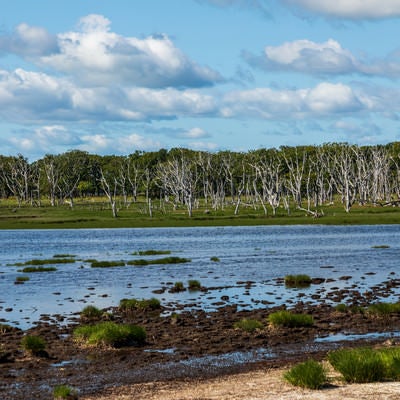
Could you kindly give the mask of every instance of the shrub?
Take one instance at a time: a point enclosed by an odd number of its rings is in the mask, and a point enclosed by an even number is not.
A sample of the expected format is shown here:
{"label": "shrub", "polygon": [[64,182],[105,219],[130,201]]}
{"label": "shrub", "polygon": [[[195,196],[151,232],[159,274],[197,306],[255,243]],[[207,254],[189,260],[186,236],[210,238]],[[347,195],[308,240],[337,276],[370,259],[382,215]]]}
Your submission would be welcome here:
{"label": "shrub", "polygon": [[309,275],[303,274],[299,274],[297,275],[286,275],[284,280],[287,287],[306,287],[312,284],[312,280]]}
{"label": "shrub", "polygon": [[0,323],[0,333],[4,333],[11,332],[14,328],[10,325],[4,323]]}
{"label": "shrub", "polygon": [[201,283],[197,280],[189,280],[188,282],[188,286],[189,290],[193,290],[192,291],[196,290],[200,290],[201,288]]}
{"label": "shrub", "polygon": [[379,353],[369,348],[360,348],[358,349],[343,349],[334,351],[328,354],[328,359],[334,369],[341,373],[345,381],[351,383],[364,383],[382,381],[387,376],[388,372],[385,367],[385,363]]}
{"label": "shrub", "polygon": [[314,389],[319,389],[326,384],[327,380],[326,372],[322,364],[314,360],[309,360],[302,363],[296,365],[292,367],[289,371],[284,374],[284,379],[294,386],[298,386],[303,388]]}
{"label": "shrub", "polygon": [[121,261],[94,261],[91,263],[91,267],[94,268],[108,268],[125,266],[125,262]]}
{"label": "shrub", "polygon": [[74,337],[78,340],[83,340],[87,345],[102,346],[110,346],[116,348],[132,345],[141,345],[145,342],[146,336],[146,332],[144,328],[140,326],[127,324],[118,324],[111,322],[104,322],[94,325],[80,326],[74,330]]}
{"label": "shrub", "polygon": [[337,305],[336,304],[335,309],[336,311],[341,312],[343,313],[347,311],[348,309],[347,305],[346,305],[342,303],[341,303]]}
{"label": "shrub", "polygon": [[53,396],[55,400],[67,399],[70,400],[77,400],[78,398],[77,392],[69,386],[65,385],[57,385],[53,390]]}
{"label": "shrub", "polygon": [[305,327],[313,325],[313,317],[307,314],[294,314],[288,311],[284,310],[273,313],[268,316],[268,320],[273,326],[294,327]]}
{"label": "shrub", "polygon": [[100,318],[103,314],[103,311],[92,305],[88,305],[81,311],[80,316],[81,318],[92,319],[96,319]]}
{"label": "shrub", "polygon": [[246,319],[246,318],[239,321],[234,324],[234,327],[245,331],[250,333],[263,328],[263,324],[260,321],[252,319]]}
{"label": "shrub", "polygon": [[21,341],[21,345],[24,350],[34,355],[38,355],[45,350],[46,344],[43,338],[42,338],[38,336],[34,336],[28,335],[29,336],[24,336]]}

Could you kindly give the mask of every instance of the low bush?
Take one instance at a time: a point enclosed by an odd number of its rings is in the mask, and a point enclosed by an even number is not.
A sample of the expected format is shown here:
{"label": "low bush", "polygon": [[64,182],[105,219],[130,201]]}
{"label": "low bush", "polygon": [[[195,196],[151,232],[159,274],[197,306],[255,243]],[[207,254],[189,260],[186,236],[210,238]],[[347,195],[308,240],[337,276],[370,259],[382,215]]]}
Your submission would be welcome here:
{"label": "low bush", "polygon": [[327,382],[327,377],[326,372],[322,364],[314,360],[309,360],[298,364],[292,367],[289,371],[284,374],[284,379],[292,385],[310,389],[319,389],[324,386]]}
{"label": "low bush", "polygon": [[1,335],[3,333],[11,332],[14,328],[10,325],[4,323],[0,323],[0,331]]}
{"label": "low bush", "polygon": [[91,267],[94,268],[105,268],[120,267],[125,266],[125,262],[121,261],[94,261],[91,263]]}
{"label": "low bush", "polygon": [[379,352],[369,348],[359,348],[357,349],[342,349],[330,352],[328,355],[328,359],[334,369],[341,373],[345,381],[351,383],[364,383],[382,381],[384,380],[392,373],[387,369],[390,363],[388,359],[385,361]]}
{"label": "low bush", "polygon": [[103,315],[103,311],[92,305],[88,305],[81,311],[80,316],[80,317],[84,319],[88,319],[92,320],[94,319],[98,319]]}
{"label": "low bush", "polygon": [[286,275],[284,279],[285,285],[285,286],[290,287],[306,287],[311,285],[312,281],[311,277],[305,274],[299,274],[297,275]]}
{"label": "low bush", "polygon": [[67,385],[57,385],[53,390],[53,394],[54,400],[60,400],[65,399],[72,400],[76,400],[78,399],[78,395],[76,390]]}
{"label": "low bush", "polygon": [[94,325],[80,326],[74,330],[74,336],[78,341],[82,341],[89,345],[98,346],[110,346],[116,348],[133,345],[140,345],[144,344],[146,337],[146,332],[144,328],[138,325],[122,324],[117,324],[113,322],[104,322]]}
{"label": "low bush", "polygon": [[186,290],[184,286],[183,282],[177,281],[179,282],[175,282],[173,288],[169,291],[174,293],[178,292],[182,292]]}
{"label": "low bush", "polygon": [[349,310],[348,306],[342,303],[335,305],[335,309],[336,311],[344,313],[345,312]]}
{"label": "low bush", "polygon": [[259,321],[254,319],[246,319],[246,318],[239,321],[234,324],[234,328],[240,329],[250,333],[263,328],[264,327],[262,323],[262,322]]}
{"label": "low bush", "polygon": [[268,316],[268,320],[271,325],[275,326],[290,327],[290,328],[295,327],[307,327],[313,325],[313,316],[306,314],[295,314],[288,311],[285,310],[272,313]]}
{"label": "low bush", "polygon": [[46,347],[46,343],[42,337],[29,335],[28,336],[24,336],[21,341],[21,345],[24,350],[33,355],[39,355],[44,351]]}

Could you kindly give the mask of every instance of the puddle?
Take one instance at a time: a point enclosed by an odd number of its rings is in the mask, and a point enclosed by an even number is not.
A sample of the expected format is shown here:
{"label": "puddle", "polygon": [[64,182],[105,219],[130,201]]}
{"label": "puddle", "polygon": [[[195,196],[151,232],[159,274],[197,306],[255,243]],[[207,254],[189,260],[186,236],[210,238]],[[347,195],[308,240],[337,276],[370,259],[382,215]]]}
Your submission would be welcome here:
{"label": "puddle", "polygon": [[175,348],[169,348],[167,349],[148,349],[144,350],[144,352],[151,353],[171,354],[174,354],[176,350]]}
{"label": "puddle", "polygon": [[315,343],[330,343],[344,341],[367,340],[379,339],[384,338],[400,338],[400,331],[393,331],[391,332],[375,332],[363,334],[358,334],[344,333],[342,332],[322,337],[315,338]]}
{"label": "puddle", "polygon": [[70,360],[66,360],[56,363],[51,364],[51,366],[57,368],[62,368],[71,365],[76,365],[88,363],[87,361],[80,359],[74,359]]}

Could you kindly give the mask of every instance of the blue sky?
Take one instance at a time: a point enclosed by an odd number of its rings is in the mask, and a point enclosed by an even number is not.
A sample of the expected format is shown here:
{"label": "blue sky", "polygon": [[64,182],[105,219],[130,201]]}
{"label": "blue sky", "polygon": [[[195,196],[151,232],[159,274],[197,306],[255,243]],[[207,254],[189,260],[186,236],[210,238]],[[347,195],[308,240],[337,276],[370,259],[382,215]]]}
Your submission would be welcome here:
{"label": "blue sky", "polygon": [[399,120],[400,112],[400,0],[189,0],[34,0],[14,0],[6,3],[0,16],[0,155],[15,155],[20,153],[32,160],[51,154],[77,149],[99,154],[129,154],[137,150],[151,151],[163,148],[182,147],[211,151],[227,150],[242,151],[286,145],[319,144],[330,142],[344,142],[369,145],[400,140]]}

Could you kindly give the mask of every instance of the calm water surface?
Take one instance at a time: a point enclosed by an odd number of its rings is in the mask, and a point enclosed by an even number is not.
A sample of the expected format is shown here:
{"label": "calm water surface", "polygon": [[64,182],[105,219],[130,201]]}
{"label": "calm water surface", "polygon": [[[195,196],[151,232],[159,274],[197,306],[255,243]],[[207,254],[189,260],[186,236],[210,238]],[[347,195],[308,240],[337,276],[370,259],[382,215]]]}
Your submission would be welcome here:
{"label": "calm water surface", "polygon": [[[399,278],[400,225],[382,225],[378,226],[283,226],[184,228],[47,230],[0,230],[0,318],[23,328],[40,319],[42,314],[68,314],[79,311],[88,304],[104,307],[117,305],[122,298],[132,297],[141,298],[157,297],[166,305],[180,304],[211,310],[221,305],[221,297],[225,304],[237,304],[244,308],[261,306],[261,301],[279,304],[309,299],[311,295],[323,291],[327,294],[333,287],[346,288],[356,285],[361,292],[388,279]],[[144,257],[134,256],[132,252],[149,249],[170,250],[174,256],[190,258],[191,263],[171,265],[154,265],[142,267],[127,266],[123,267],[94,269],[90,267],[89,259],[116,261],[121,260],[126,261]],[[58,264],[55,272],[23,274],[15,264],[38,258],[48,259],[57,254],[75,255],[76,262],[72,264]],[[301,290],[287,289],[275,280],[286,275],[304,273],[314,278],[331,278],[335,281]],[[189,279],[197,279],[210,291],[204,292],[169,293],[168,289],[178,280],[186,284]],[[29,281],[21,285],[14,285],[15,278],[22,275],[31,277]],[[393,291],[390,298],[397,301],[399,293]],[[163,294],[152,293],[162,288],[167,288]],[[210,261],[210,257],[219,257],[219,262]],[[351,276],[350,280],[339,280],[344,276]],[[372,248],[386,244],[389,248]],[[154,256],[147,259],[164,256]]]}

